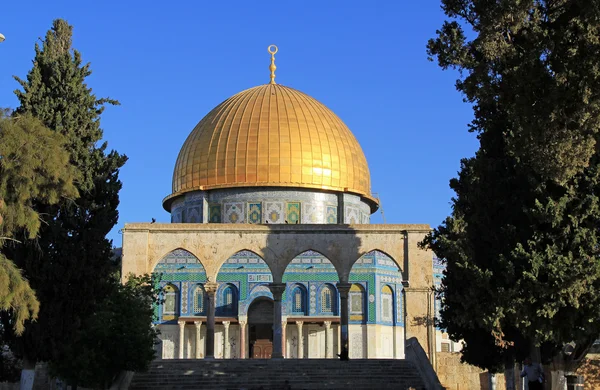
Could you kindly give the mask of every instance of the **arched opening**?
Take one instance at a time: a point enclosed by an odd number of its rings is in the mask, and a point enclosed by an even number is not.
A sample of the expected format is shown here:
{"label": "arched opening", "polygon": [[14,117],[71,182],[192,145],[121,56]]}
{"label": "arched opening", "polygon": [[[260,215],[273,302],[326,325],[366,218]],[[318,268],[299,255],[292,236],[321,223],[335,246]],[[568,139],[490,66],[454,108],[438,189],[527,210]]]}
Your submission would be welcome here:
{"label": "arched opening", "polygon": [[173,284],[168,284],[163,287],[163,296],[162,313],[162,317],[163,321],[169,321],[174,319],[179,316],[179,290]]}
{"label": "arched opening", "polygon": [[192,295],[192,311],[194,316],[206,315],[205,308],[205,292],[203,286],[198,284],[193,288]]}
{"label": "arched opening", "polygon": [[381,318],[382,322],[387,323],[394,324],[394,297],[392,288],[388,285],[384,285],[381,291]]}
{"label": "arched opening", "polygon": [[307,296],[305,287],[299,284],[295,284],[292,289],[290,303],[290,314],[297,316],[303,316],[307,315],[307,306],[306,304]]}
{"label": "arched opening", "polygon": [[238,303],[238,294],[236,286],[228,283],[221,286],[218,293],[217,300],[217,304],[216,308],[217,316],[232,317],[237,315]]}
{"label": "arched opening", "polygon": [[361,322],[365,321],[365,291],[364,287],[356,283],[351,286],[349,294],[349,309],[350,321]]}
{"label": "arched opening", "polygon": [[322,315],[338,315],[337,306],[337,291],[333,285],[329,283],[327,283],[322,286],[319,296],[320,304],[320,310]]}
{"label": "arched opening", "polygon": [[249,344],[250,358],[259,358],[266,359],[270,358],[273,350],[272,344],[273,340],[273,309],[274,305],[272,299],[265,297],[259,297],[252,302],[248,308]]}

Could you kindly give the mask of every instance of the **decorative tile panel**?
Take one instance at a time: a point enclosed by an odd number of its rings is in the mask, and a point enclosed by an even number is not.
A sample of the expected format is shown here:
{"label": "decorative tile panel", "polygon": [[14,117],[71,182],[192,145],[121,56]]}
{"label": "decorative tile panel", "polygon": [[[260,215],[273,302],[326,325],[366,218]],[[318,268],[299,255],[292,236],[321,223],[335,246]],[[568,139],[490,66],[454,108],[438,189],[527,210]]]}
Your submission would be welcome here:
{"label": "decorative tile panel", "polygon": [[224,211],[225,223],[244,223],[245,219],[244,210],[244,203],[238,202],[234,203],[224,203]]}
{"label": "decorative tile panel", "polygon": [[300,223],[301,219],[301,206],[300,202],[289,202],[287,203],[286,204],[286,219],[287,223],[292,224]]}
{"label": "decorative tile panel", "polygon": [[309,224],[319,224],[323,223],[324,219],[324,208],[323,204],[319,203],[307,202],[303,202],[302,207],[302,223]]}
{"label": "decorative tile panel", "polygon": [[326,206],[326,220],[327,224],[337,224],[337,206]]}
{"label": "decorative tile panel", "polygon": [[284,202],[265,202],[265,222],[270,223],[284,223],[285,218],[284,213]]}
{"label": "decorative tile panel", "polygon": [[254,203],[248,203],[248,211],[247,222],[253,224],[258,224],[262,223],[262,203],[258,202]]}
{"label": "decorative tile panel", "polygon": [[345,218],[344,222],[348,224],[357,224],[361,222],[360,217],[360,213],[358,209],[353,207],[346,207],[345,210]]}
{"label": "decorative tile panel", "polygon": [[221,223],[221,205],[219,204],[210,204],[209,207],[209,222],[214,223]]}

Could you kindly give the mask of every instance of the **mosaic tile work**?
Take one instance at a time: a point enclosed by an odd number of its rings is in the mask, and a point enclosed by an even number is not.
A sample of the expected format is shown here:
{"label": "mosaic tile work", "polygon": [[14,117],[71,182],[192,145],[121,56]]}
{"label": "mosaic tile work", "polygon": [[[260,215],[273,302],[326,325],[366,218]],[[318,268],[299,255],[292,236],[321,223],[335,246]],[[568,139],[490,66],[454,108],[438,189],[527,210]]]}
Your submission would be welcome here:
{"label": "mosaic tile work", "polygon": [[358,209],[354,207],[346,207],[345,210],[345,223],[352,224],[357,224],[361,222],[360,213]]}
{"label": "mosaic tile work", "polygon": [[287,203],[286,204],[286,223],[293,224],[301,223],[300,222],[301,215],[300,209],[301,211],[301,206],[299,202],[289,202]]}
{"label": "mosaic tile work", "polygon": [[327,224],[337,224],[337,217],[338,219],[337,212],[337,206],[327,206],[326,209],[326,218]]}
{"label": "mosaic tile work", "polygon": [[245,223],[244,207],[244,203],[240,202],[234,203],[224,203],[224,220],[228,223]]}
{"label": "mosaic tile work", "polygon": [[255,203],[248,203],[248,212],[247,221],[248,223],[257,224],[262,223],[262,204],[259,202]]}
{"label": "mosaic tile work", "polygon": [[304,224],[314,224],[323,223],[324,219],[325,219],[324,214],[324,205],[320,203],[315,203],[303,202],[302,205],[302,221],[300,221]]}
{"label": "mosaic tile work", "polygon": [[[306,251],[295,258],[288,266],[283,276],[283,281],[287,286],[283,296],[283,313],[291,313],[288,298],[291,293],[289,289],[293,286],[302,285],[306,294],[305,306],[307,316],[339,315],[339,298],[336,287],[338,276],[334,267],[328,259],[315,251]],[[351,318],[351,323],[380,323],[390,325],[390,321],[381,321],[381,300],[379,292],[385,284],[392,289],[396,315],[396,324],[403,323],[401,274],[391,258],[379,251],[373,251],[364,255],[355,265],[350,274],[350,282],[361,285],[364,290],[363,302],[365,311],[360,318],[355,317]],[[227,285],[235,286],[236,295],[234,306],[240,315],[246,315],[249,306],[255,298],[262,296],[273,297],[267,285],[273,279],[268,265],[257,255],[250,251],[240,251],[228,259],[221,267],[217,276],[217,281],[220,286],[217,298],[217,307],[225,306],[221,296]],[[180,315],[192,315],[194,302],[193,295],[196,286],[206,282],[204,268],[192,254],[180,249],[170,253],[161,260],[154,271],[162,273],[161,285],[171,284],[182,293],[179,301]],[[334,300],[332,304],[334,312],[323,312],[322,292],[324,288],[332,288]]]}
{"label": "mosaic tile work", "polygon": [[285,218],[284,213],[284,202],[265,202],[265,222],[270,223],[284,223]]}
{"label": "mosaic tile work", "polygon": [[[185,223],[206,221],[216,223],[244,223],[250,220],[246,208],[248,204],[262,203],[261,222],[251,222],[255,223],[285,223],[289,214],[285,203],[296,203],[300,204],[298,211],[298,223],[337,223],[337,211],[338,196],[343,197],[345,206],[354,209],[348,217],[344,211],[345,223],[349,223],[350,219],[355,223],[369,223],[370,209],[369,205],[361,200],[360,196],[346,193],[340,194],[316,190],[258,187],[252,188],[218,189],[207,191],[196,191],[187,193],[174,200],[171,206],[172,222],[181,222]],[[225,210],[226,204],[241,204],[242,219],[239,214],[228,218],[230,216]],[[222,210],[210,210],[210,205],[204,216],[204,203],[211,205],[220,205]]]}
{"label": "mosaic tile work", "polygon": [[221,223],[221,205],[219,204],[210,204],[209,207],[209,217],[210,215],[209,222],[212,223]]}

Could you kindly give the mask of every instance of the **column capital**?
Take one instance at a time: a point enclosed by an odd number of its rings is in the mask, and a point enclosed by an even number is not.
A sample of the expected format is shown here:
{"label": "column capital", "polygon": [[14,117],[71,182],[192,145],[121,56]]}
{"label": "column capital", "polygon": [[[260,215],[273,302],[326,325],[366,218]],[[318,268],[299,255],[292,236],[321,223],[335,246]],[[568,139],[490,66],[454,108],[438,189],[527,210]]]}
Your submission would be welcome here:
{"label": "column capital", "polygon": [[196,327],[198,328],[201,327],[203,322],[201,321],[194,321],[195,328]]}
{"label": "column capital", "polygon": [[238,322],[241,326],[245,326],[247,323],[247,321],[245,320],[239,320]]}
{"label": "column capital", "polygon": [[282,320],[281,322],[282,328],[283,328],[285,329],[287,325],[287,320]]}
{"label": "column capital", "polygon": [[353,284],[349,283],[338,282],[336,285],[337,288],[340,295],[346,297],[348,297],[347,296],[352,285]]}
{"label": "column capital", "polygon": [[178,320],[178,323],[179,327],[184,327],[186,323],[186,321],[184,320]]}
{"label": "column capital", "polygon": [[296,325],[300,327],[303,325],[304,321],[296,321]]}
{"label": "column capital", "polygon": [[208,282],[203,285],[204,289],[208,295],[214,295],[219,286],[218,283],[214,282]]}
{"label": "column capital", "polygon": [[229,326],[231,322],[229,321],[223,321],[222,323],[226,328],[229,327]]}
{"label": "column capital", "polygon": [[326,329],[330,329],[332,322],[330,321],[324,321],[324,326],[325,324]]}
{"label": "column capital", "polygon": [[273,295],[274,300],[281,300],[283,292],[285,291],[286,285],[285,283],[271,283],[267,285],[271,291]]}

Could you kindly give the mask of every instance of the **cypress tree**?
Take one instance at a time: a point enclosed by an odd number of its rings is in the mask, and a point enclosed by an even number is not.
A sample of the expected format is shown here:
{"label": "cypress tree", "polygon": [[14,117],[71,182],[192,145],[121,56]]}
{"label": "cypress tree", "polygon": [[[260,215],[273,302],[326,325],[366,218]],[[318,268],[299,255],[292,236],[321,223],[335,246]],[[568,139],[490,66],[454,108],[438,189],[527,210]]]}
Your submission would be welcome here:
{"label": "cypress tree", "polygon": [[38,205],[43,222],[37,239],[13,248],[11,256],[29,280],[41,304],[38,320],[27,325],[23,336],[15,341],[19,351],[30,362],[49,361],[56,374],[71,379],[76,385],[77,377],[60,371],[61,362],[77,359],[78,349],[74,346],[81,338],[78,334],[85,331],[83,325],[101,303],[109,297],[113,289],[111,274],[114,270],[111,261],[112,242],[105,237],[117,222],[120,189],[119,170],[126,161],[126,157],[114,151],[107,152],[107,143],[99,144],[103,136],[99,120],[105,104],[119,104],[111,99],[98,99],[84,81],[91,74],[90,65],[82,62],[81,54],[72,48],[72,26],[60,19],[54,21],[41,46],[36,44],[33,65],[25,80],[15,77],[24,89],[15,91],[21,104],[15,112],[34,116],[50,129],[64,136],[71,163],[80,174],[76,184],[80,197],[72,201],[64,201],[54,206],[42,201]]}
{"label": "cypress tree", "polygon": [[536,344],[551,357],[566,343],[574,342],[579,346],[570,357],[579,359],[600,332],[600,248],[598,240],[600,221],[600,157],[598,150],[600,131],[600,3],[596,0],[516,1],[442,0],[442,8],[449,18],[428,45],[428,51],[443,69],[454,68],[462,72],[456,87],[473,106],[474,117],[469,130],[478,134],[480,147],[475,156],[462,161],[459,177],[449,183],[455,192],[452,215],[427,238],[425,244],[448,263],[442,287],[443,301],[441,324],[455,340],[464,340],[463,360],[496,371],[522,357]]}

